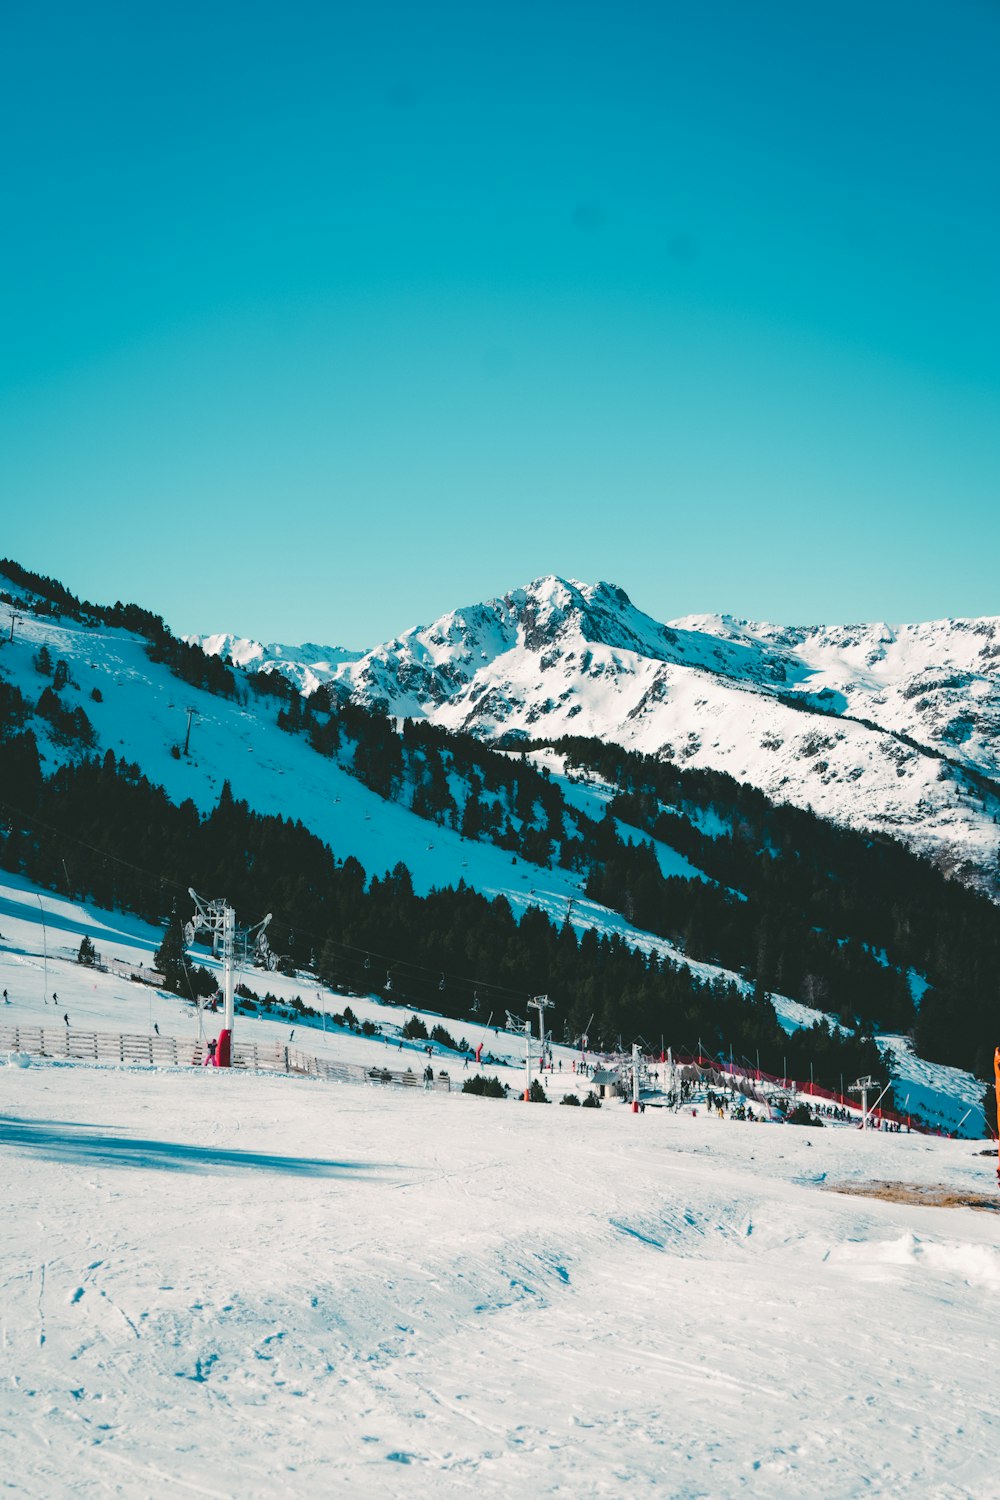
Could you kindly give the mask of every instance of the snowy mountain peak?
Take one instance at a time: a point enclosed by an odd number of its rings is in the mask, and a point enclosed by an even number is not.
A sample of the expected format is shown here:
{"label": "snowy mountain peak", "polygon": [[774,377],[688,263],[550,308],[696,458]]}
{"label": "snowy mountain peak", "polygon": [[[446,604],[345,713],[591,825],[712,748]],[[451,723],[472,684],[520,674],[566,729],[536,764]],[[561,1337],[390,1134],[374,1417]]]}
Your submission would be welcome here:
{"label": "snowy mountain peak", "polygon": [[217,633],[208,635],[188,635],[182,638],[189,644],[197,645],[209,655],[227,658],[235,665],[251,671],[280,672],[291,680],[302,692],[309,694],[322,684],[333,679],[343,667],[360,659],[364,653],[341,647],[332,647],[311,643],[294,646],[273,643],[265,644],[254,639],[240,637],[230,633]]}
{"label": "snowy mountain peak", "polygon": [[222,636],[202,639],[205,648],[243,660],[289,675],[306,693],[331,678],[357,699],[401,717],[421,717],[486,739],[512,733],[539,740],[572,734],[599,738],[696,767],[724,770],[779,800],[806,806],[835,821],[890,832],[990,890],[997,889],[1000,858],[1000,619],[942,620],[913,625],[867,624],[788,626],[748,621],[729,614],[691,615],[662,624],[637,608],[622,588],[606,580],[591,584],[550,574],[494,599],[461,607],[361,655],[318,648],[261,647]]}

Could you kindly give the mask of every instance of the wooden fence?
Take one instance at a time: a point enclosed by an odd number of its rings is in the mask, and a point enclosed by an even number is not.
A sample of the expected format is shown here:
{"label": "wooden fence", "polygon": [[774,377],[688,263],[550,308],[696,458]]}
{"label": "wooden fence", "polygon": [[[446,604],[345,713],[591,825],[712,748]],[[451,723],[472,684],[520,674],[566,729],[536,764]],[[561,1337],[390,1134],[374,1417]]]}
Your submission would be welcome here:
{"label": "wooden fence", "polygon": [[[161,1067],[202,1065],[205,1054],[205,1046],[194,1040],[154,1034],[115,1034],[69,1028],[49,1028],[0,1024],[0,1051],[19,1052],[49,1059],[66,1059]],[[232,1050],[232,1067],[254,1072],[278,1072],[294,1076],[373,1085],[424,1088],[422,1073],[325,1060],[281,1044],[235,1043]],[[429,1086],[438,1091],[451,1091],[448,1073],[438,1072]]]}

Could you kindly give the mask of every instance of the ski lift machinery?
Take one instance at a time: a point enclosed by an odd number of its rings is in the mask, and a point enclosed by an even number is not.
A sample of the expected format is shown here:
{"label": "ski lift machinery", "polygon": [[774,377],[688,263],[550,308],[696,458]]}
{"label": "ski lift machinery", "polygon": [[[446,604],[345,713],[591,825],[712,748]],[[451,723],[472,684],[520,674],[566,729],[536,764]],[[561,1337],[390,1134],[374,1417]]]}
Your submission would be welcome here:
{"label": "ski lift machinery", "polygon": [[224,899],[204,900],[190,887],[189,894],[195,905],[195,916],[184,927],[185,944],[190,947],[199,931],[211,935],[213,954],[221,960],[223,968],[224,1022],[218,1038],[215,1053],[216,1066],[231,1067],[236,968],[248,966],[252,957],[272,972],[277,966],[277,958],[266,939],[266,929],[272,918],[271,912],[251,928],[237,928],[235,911]]}

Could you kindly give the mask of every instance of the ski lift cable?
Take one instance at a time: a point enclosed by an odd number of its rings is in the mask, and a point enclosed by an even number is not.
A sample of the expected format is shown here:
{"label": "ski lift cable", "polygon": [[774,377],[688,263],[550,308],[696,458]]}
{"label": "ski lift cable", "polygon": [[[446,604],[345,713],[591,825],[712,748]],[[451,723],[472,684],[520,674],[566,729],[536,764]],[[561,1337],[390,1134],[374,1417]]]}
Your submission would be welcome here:
{"label": "ski lift cable", "polygon": [[[57,828],[45,821],[23,811],[0,799],[0,806],[12,815],[36,826],[67,842],[88,850],[99,857],[148,880],[158,881],[162,885],[187,895],[189,888],[178,880],[135,863]],[[369,950],[362,949],[338,939],[329,939],[322,934],[299,926],[299,933],[318,942],[331,942],[348,953],[359,954],[364,951],[369,958],[373,956],[390,964],[404,962]],[[527,992],[480,978],[452,975],[452,984],[473,986],[495,991],[499,994],[523,998]],[[435,972],[427,966],[405,961],[408,967],[420,974],[430,974]]]}
{"label": "ski lift cable", "polygon": [[[188,894],[189,886],[171,877],[130,861],[64,831],[45,821],[23,811],[0,798],[0,807],[13,816],[44,830],[59,839],[86,849],[101,858],[150,881],[158,881],[161,886]],[[297,930],[303,938],[309,938],[318,943],[329,942],[349,954],[378,958],[389,966],[404,966],[418,975],[429,976],[436,971],[430,967],[389,955],[379,954],[297,925]],[[523,1002],[530,998],[531,992],[518,989],[479,977],[452,975],[449,980],[453,985],[490,991],[499,997],[506,996]]]}
{"label": "ski lift cable", "polygon": [[[187,894],[188,888],[173,878],[134,863],[56,828],[52,825],[20,810],[0,799],[0,805],[16,817],[21,817],[61,839],[76,844],[105,859],[148,880],[157,880],[163,885]],[[302,936],[311,938],[318,942],[331,941],[346,952],[357,954],[364,952],[369,960],[365,967],[370,967],[370,958],[374,957],[391,964],[405,963],[407,967],[421,974],[430,974],[435,972],[427,966],[362,949],[338,939],[329,939],[323,934],[298,926]],[[525,992],[512,987],[481,978],[451,975],[453,984],[474,986],[521,998]]]}

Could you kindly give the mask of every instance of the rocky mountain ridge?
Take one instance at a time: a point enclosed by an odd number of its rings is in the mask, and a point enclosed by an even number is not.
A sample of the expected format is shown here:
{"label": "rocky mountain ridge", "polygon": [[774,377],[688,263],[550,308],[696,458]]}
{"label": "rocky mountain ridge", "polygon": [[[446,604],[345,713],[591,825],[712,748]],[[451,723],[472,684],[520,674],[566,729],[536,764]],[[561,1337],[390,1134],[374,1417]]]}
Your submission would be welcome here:
{"label": "rocky mountain ridge", "polygon": [[[908,625],[783,626],[701,614],[661,623],[639,610],[620,587],[546,577],[490,601],[458,609],[357,656],[320,648],[259,648],[261,667],[283,672],[307,692],[322,680],[395,716],[422,718],[490,740],[505,736],[550,740],[565,734],[592,736],[697,767],[723,770],[779,800],[807,807],[837,822],[891,832],[961,877],[997,894],[1000,841],[1000,618],[947,620]],[[245,660],[246,644],[230,636],[194,638],[206,649]]]}

